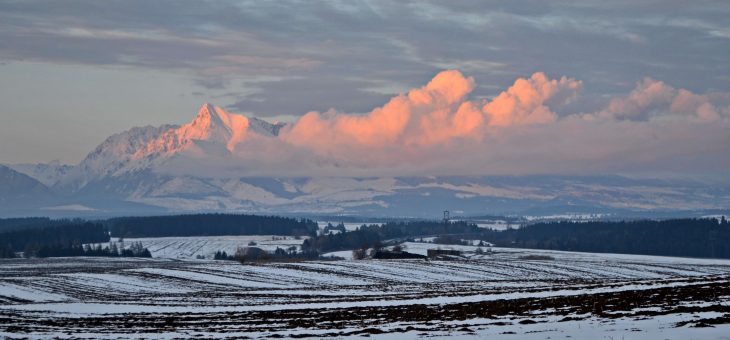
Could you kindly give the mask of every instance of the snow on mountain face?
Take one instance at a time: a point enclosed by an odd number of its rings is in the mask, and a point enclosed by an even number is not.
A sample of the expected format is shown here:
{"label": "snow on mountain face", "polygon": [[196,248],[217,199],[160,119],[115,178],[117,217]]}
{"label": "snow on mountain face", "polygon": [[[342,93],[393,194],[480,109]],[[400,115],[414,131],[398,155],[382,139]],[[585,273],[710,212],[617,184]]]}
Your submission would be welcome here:
{"label": "snow on mountain face", "polygon": [[271,124],[262,120],[229,113],[219,107],[206,103],[200,109],[193,121],[181,126],[167,125],[156,127],[133,128],[125,132],[111,136],[94,150],[59,183],[63,186],[78,190],[90,182],[107,177],[115,177],[127,173],[151,169],[164,163],[171,158],[184,153],[201,156],[221,152],[228,153],[234,151],[238,145],[253,135],[275,137],[283,124]]}
{"label": "snow on mountain face", "polygon": [[33,164],[29,163],[8,165],[8,167],[18,172],[26,175],[40,182],[49,187],[53,186],[73,169],[74,166],[62,164],[58,161],[54,161],[49,163],[43,163]]}
{"label": "snow on mountain face", "polygon": [[286,124],[279,122],[273,124],[257,118],[253,117],[249,119],[249,128],[254,131],[262,135],[278,136],[279,132]]}
{"label": "snow on mountain face", "polygon": [[225,145],[227,150],[233,151],[237,145],[246,140],[252,133],[272,137],[276,136],[281,126],[272,124],[256,118],[248,118],[242,115],[228,113],[221,108],[207,103],[201,107],[197,116],[190,124],[185,125],[174,131],[169,131],[164,137],[166,141],[170,140],[174,140],[182,147],[196,141],[203,141],[216,144]]}
{"label": "snow on mountain face", "polygon": [[141,168],[145,165],[137,156],[141,150],[145,150],[149,144],[158,138],[165,132],[175,128],[175,126],[166,125],[158,127],[136,127],[108,138],[93,151],[79,164],[69,171],[68,175],[61,179],[57,185],[65,189],[76,190],[84,186],[89,182],[109,176],[114,176],[123,171],[128,171],[134,167]]}
{"label": "snow on mountain face", "polygon": [[177,141],[183,147],[192,141],[205,141],[209,143],[213,143],[225,145],[227,150],[232,151],[238,143],[242,141],[247,137],[249,130],[249,119],[245,116],[227,113],[222,109],[206,103],[201,108],[197,116],[192,123],[185,125],[173,132],[170,132],[170,137]]}
{"label": "snow on mountain face", "polygon": [[[0,196],[10,189],[15,190],[9,199],[24,192],[37,192],[33,199],[25,200],[29,208],[37,209],[46,206],[76,207],[83,206],[112,214],[148,212],[195,212],[324,213],[381,216],[410,216],[427,217],[446,209],[465,214],[543,212],[547,213],[658,210],[718,209],[730,206],[730,185],[710,186],[700,183],[687,183],[634,180],[621,177],[602,177],[590,178],[549,176],[499,177],[457,177],[341,178],[325,177],[303,178],[242,177],[237,171],[225,176],[211,176],[209,170],[221,164],[216,163],[249,151],[254,161],[258,160],[262,138],[275,138],[284,124],[271,124],[262,120],[229,113],[216,106],[205,104],[190,123],[179,126],[172,125],[139,127],[109,137],[75,167],[57,164],[23,165],[14,166],[17,171],[7,168],[5,182],[0,177]],[[184,174],[166,171],[188,164],[196,165]],[[54,201],[42,201],[39,197],[53,195],[43,183],[53,187]]]}
{"label": "snow on mountain face", "polygon": [[33,201],[44,200],[51,196],[51,193],[47,187],[38,181],[26,175],[5,166],[0,165],[0,206],[0,211],[8,207],[28,201]]}

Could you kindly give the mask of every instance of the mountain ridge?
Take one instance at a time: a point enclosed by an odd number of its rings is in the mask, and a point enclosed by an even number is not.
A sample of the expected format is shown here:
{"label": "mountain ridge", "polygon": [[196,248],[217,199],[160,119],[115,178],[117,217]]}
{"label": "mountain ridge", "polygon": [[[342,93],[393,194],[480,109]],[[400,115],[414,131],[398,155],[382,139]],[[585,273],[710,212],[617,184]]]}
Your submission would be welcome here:
{"label": "mountain ridge", "polygon": [[[661,211],[692,211],[722,209],[730,205],[730,186],[704,184],[698,181],[674,181],[632,179],[620,176],[567,176],[563,175],[501,176],[388,176],[354,177],[340,176],[310,177],[245,176],[241,175],[215,176],[207,170],[218,160],[231,159],[234,154],[246,151],[254,154],[267,151],[256,150],[246,142],[277,137],[285,124],[267,122],[260,119],[227,112],[219,107],[204,103],[194,119],[187,124],[137,127],[108,137],[74,167],[58,163],[13,165],[6,169],[26,177],[16,183],[23,183],[27,190],[50,198],[22,203],[25,211],[36,211],[42,214],[67,208],[78,213],[81,207],[99,214],[132,213],[142,211],[164,213],[187,212],[231,212],[349,214],[373,216],[431,216],[445,208],[457,213],[477,215],[500,213],[504,214],[555,213],[582,211],[600,212]],[[161,170],[173,160],[183,161],[189,158],[196,160],[201,170],[195,173],[173,174]],[[0,183],[0,192],[13,192],[18,195],[13,183]],[[236,165],[246,167],[249,163]]]}

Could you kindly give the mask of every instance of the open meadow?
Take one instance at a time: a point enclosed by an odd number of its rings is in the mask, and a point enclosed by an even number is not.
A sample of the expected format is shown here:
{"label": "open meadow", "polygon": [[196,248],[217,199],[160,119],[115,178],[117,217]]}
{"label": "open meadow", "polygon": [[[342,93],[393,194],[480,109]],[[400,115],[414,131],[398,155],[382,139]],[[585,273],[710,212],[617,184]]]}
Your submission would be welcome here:
{"label": "open meadow", "polygon": [[[440,261],[417,259],[412,260],[310,261],[243,265],[234,261],[96,258],[8,259],[0,264],[0,336],[40,338],[66,337],[95,338],[139,337],[144,338],[226,338],[357,337],[376,334],[386,338],[452,336],[480,338],[495,335],[511,334],[511,339],[600,338],[629,339],[641,338],[684,339],[690,338],[721,339],[730,334],[730,261],[627,255],[596,254],[493,248],[493,252],[473,259]],[[409,248],[417,252],[418,244],[412,243]]]}

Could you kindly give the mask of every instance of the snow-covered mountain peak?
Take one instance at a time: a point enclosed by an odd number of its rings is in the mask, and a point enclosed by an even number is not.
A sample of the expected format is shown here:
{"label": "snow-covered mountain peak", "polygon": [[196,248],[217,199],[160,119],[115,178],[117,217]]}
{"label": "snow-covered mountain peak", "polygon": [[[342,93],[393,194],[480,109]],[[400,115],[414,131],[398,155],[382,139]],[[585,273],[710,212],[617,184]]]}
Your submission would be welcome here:
{"label": "snow-covered mountain peak", "polygon": [[225,145],[226,149],[232,151],[241,143],[254,134],[269,137],[273,137],[277,135],[283,124],[272,124],[257,118],[249,118],[243,115],[229,113],[220,107],[205,103],[200,109],[194,120],[190,123],[182,126],[175,133],[177,139],[181,145],[185,145],[199,141],[210,144],[218,144]]}
{"label": "snow-covered mountain peak", "polygon": [[252,132],[259,135],[271,137],[277,136],[279,131],[284,124],[279,123],[273,124],[257,118],[249,118],[243,115],[229,113],[220,107],[208,103],[204,103],[201,107],[195,119],[190,123],[181,127],[177,132],[180,140],[197,140],[211,142],[224,143],[231,152],[236,145],[245,140]]}
{"label": "snow-covered mountain peak", "polygon": [[277,135],[283,124],[272,124],[257,118],[249,118],[243,115],[228,113],[222,108],[205,102],[200,108],[194,119],[189,123],[179,126],[171,126],[133,128],[127,131],[111,136],[92,152],[62,180],[64,185],[70,185],[75,188],[81,188],[88,182],[110,176],[114,177],[131,172],[155,168],[175,156],[183,153],[198,158],[204,158],[208,155],[224,155],[232,152],[241,147],[246,140],[255,136],[273,137]]}
{"label": "snow-covered mountain peak", "polygon": [[226,112],[221,108],[208,103],[204,103],[199,110],[197,115],[190,125],[195,126],[201,129],[209,129],[217,126],[230,128],[231,120],[230,114]]}

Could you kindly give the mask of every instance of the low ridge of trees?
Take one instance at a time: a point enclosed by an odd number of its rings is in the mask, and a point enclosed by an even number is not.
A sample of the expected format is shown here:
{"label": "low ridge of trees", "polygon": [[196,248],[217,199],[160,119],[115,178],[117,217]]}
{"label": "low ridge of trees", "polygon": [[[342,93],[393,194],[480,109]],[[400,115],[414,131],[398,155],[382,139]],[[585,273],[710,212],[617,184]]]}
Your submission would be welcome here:
{"label": "low ridge of trees", "polygon": [[25,217],[23,218],[8,218],[0,219],[0,233],[2,233],[20,230],[33,229],[37,229],[55,226],[61,226],[71,224],[78,224],[86,221],[79,219],[68,220],[70,219],[51,219],[47,217]]}
{"label": "low ridge of trees", "polygon": [[33,251],[32,256],[44,258],[45,257],[60,257],[81,256],[104,257],[136,257],[151,258],[152,256],[149,250],[143,246],[141,242],[134,242],[128,247],[119,246],[113,242],[108,245],[103,247],[99,244],[93,246],[88,244],[82,246],[77,244],[71,245],[45,245]]}
{"label": "low ridge of trees", "polygon": [[7,244],[0,244],[0,258],[12,258],[16,257],[16,253],[13,249],[11,245]]}
{"label": "low ridge of trees", "polygon": [[[22,252],[25,257],[56,257],[79,256],[130,257],[151,257],[151,253],[139,242],[133,242],[129,247],[113,242],[106,246],[102,247],[101,243],[105,243],[110,241],[109,233],[102,224],[78,220],[61,220],[29,219],[23,222],[34,220],[40,224],[26,223],[22,229],[0,233],[0,257],[9,258],[16,257],[17,253]],[[98,244],[93,247],[89,244]]]}
{"label": "low ridge of trees", "polygon": [[717,258],[730,258],[730,224],[724,216],[719,219],[712,218],[656,220],[609,221],[574,222],[568,221],[538,223],[517,229],[509,229],[500,231],[485,229],[478,235],[479,239],[493,243],[498,246],[586,252],[694,257]]}
{"label": "low ridge of trees", "polygon": [[552,222],[539,223],[518,229],[496,230],[481,228],[467,222],[452,222],[446,223],[438,221],[394,222],[381,225],[364,225],[356,230],[343,233],[319,235],[304,241],[303,248],[323,253],[346,250],[353,250],[353,257],[361,258],[366,256],[365,249],[377,247],[386,240],[399,240],[427,236],[437,236],[433,243],[462,244],[461,239],[478,239],[492,243],[498,246],[588,252],[697,257],[722,258],[730,258],[730,223],[725,218],[713,219],[640,220],[636,221]]}
{"label": "low ridge of trees", "polygon": [[108,242],[110,238],[106,230],[101,224],[97,223],[78,221],[66,221],[62,224],[48,227],[36,227],[0,233],[0,255],[4,255],[8,257],[14,257],[15,252],[23,252],[29,255],[34,255],[40,250],[46,248],[69,248],[75,245],[79,246],[86,243],[97,243]]}
{"label": "low ridge of trees", "polygon": [[147,217],[127,217],[110,219],[105,222],[113,236],[130,238],[141,237],[194,236],[250,235],[288,235],[299,236],[315,234],[318,228],[316,222],[306,219],[298,219],[274,216],[243,215],[233,214],[196,214],[193,215],[157,216]]}
{"label": "low ridge of trees", "polygon": [[501,231],[486,230],[480,237],[499,246],[588,252],[697,257],[730,258],[730,223],[723,219],[678,219],[657,221],[651,220],[612,222],[559,222],[539,223],[521,228]]}

